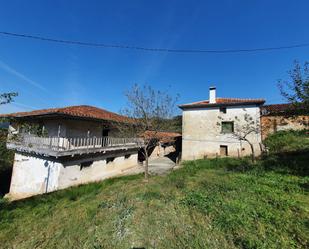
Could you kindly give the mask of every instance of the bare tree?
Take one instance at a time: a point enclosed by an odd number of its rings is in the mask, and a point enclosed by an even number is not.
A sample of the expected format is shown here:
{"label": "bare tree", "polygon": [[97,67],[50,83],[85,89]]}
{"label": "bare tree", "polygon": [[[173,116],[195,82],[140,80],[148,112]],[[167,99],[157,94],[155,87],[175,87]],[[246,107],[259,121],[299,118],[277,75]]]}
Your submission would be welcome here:
{"label": "bare tree", "polygon": [[249,137],[253,135],[258,135],[260,132],[260,124],[259,120],[254,120],[254,119],[250,114],[246,113],[243,117],[243,121],[239,119],[236,115],[235,119],[237,121],[234,128],[233,136],[239,140],[240,141],[244,141],[248,143],[251,149],[251,154],[252,162],[255,162],[255,151],[253,143],[250,139]]}
{"label": "bare tree", "polygon": [[282,96],[289,102],[299,107],[307,112],[309,111],[309,62],[305,62],[303,68],[298,61],[294,61],[294,68],[288,72],[290,80],[278,80],[278,86]]}
{"label": "bare tree", "polygon": [[140,137],[143,141],[140,145],[140,149],[145,159],[145,180],[148,180],[149,176],[148,172],[149,150],[158,145],[160,139],[159,132],[166,129],[168,123],[165,121],[172,118],[175,111],[175,105],[178,97],[174,98],[165,92],[155,90],[150,86],[146,85],[142,86],[136,84],[128,91],[124,93],[127,99],[127,107],[120,112],[132,120],[125,125],[119,122],[118,127],[119,131],[126,136]]}
{"label": "bare tree", "polygon": [[[260,121],[257,119],[256,121],[250,114],[246,113],[241,118],[237,116],[235,116],[235,120],[233,130],[232,134],[231,132],[230,134],[232,138],[235,138],[240,141],[244,141],[248,143],[250,147],[251,151],[251,156],[252,162],[255,162],[255,150],[253,142],[251,141],[252,135],[258,135],[260,132]],[[222,120],[222,117],[219,116],[219,119]],[[217,125],[221,125],[218,121]]]}
{"label": "bare tree", "polygon": [[[10,103],[14,101],[14,97],[18,96],[18,93],[14,92],[9,92],[11,93],[1,93],[0,96],[0,105],[4,105]],[[8,121],[7,118],[0,118],[0,122],[6,122]]]}

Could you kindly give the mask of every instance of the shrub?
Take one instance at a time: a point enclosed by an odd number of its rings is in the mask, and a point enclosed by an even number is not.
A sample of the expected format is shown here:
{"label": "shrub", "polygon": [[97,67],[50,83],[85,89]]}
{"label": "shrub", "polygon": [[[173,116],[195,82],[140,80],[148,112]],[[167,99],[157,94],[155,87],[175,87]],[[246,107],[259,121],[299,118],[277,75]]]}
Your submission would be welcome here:
{"label": "shrub", "polygon": [[298,131],[289,130],[287,131],[279,131],[275,133],[270,135],[264,140],[264,144],[265,144],[269,151],[269,152],[274,153],[290,151],[294,151],[308,148],[309,150],[309,137],[306,130]]}

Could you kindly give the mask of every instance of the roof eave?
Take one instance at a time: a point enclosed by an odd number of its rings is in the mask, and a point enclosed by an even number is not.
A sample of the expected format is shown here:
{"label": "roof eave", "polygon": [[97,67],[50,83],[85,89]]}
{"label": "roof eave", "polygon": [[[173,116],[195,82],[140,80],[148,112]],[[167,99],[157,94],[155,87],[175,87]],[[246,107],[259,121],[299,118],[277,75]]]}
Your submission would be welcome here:
{"label": "roof eave", "polygon": [[257,105],[259,106],[264,104],[266,102],[264,101],[259,101],[255,102],[246,102],[222,103],[204,104],[180,105],[178,107],[183,110],[186,109],[204,108],[211,107],[229,106],[233,106],[250,105]]}
{"label": "roof eave", "polygon": [[129,123],[131,122],[127,121],[123,121],[110,119],[97,118],[85,116],[80,116],[63,113],[49,113],[47,114],[37,114],[21,116],[16,116],[10,115],[2,116],[2,117],[10,119],[23,120],[31,119],[36,118],[36,119],[53,118],[69,118],[77,120],[81,120],[96,121],[100,122],[105,121],[110,122]]}

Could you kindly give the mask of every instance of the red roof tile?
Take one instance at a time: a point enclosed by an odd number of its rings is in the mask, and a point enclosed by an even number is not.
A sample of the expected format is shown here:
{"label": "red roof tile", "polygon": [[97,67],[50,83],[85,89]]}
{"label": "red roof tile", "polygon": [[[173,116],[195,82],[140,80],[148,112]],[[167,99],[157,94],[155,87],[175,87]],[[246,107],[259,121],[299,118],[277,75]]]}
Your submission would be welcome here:
{"label": "red roof tile", "polygon": [[76,117],[90,119],[103,120],[107,120],[121,122],[131,122],[132,120],[127,117],[96,107],[84,105],[80,105],[82,106],[72,106],[61,108],[55,108],[36,110],[28,112],[20,112],[8,114],[4,114],[0,115],[0,117],[8,117],[17,118],[32,117],[58,115],[63,115],[72,117]]}
{"label": "red roof tile", "polygon": [[302,114],[306,113],[305,110],[305,108],[300,106],[296,106],[292,104],[288,103],[284,103],[286,104],[278,104],[266,105],[261,107],[261,113],[263,116],[272,115],[277,115],[294,114]]}
{"label": "red roof tile", "polygon": [[160,131],[147,131],[143,134],[142,138],[143,137],[147,139],[152,138],[160,139],[159,140],[164,143],[166,142],[170,142],[175,140],[175,138],[183,136],[179,133],[174,132]]}
{"label": "red roof tile", "polygon": [[257,104],[261,105],[266,101],[263,99],[250,99],[232,98],[216,98],[216,103],[209,103],[209,100],[205,100],[191,103],[180,105],[179,107],[183,109],[184,108],[206,107],[216,106],[227,105],[227,106],[230,105],[247,104],[245,105],[253,104]]}

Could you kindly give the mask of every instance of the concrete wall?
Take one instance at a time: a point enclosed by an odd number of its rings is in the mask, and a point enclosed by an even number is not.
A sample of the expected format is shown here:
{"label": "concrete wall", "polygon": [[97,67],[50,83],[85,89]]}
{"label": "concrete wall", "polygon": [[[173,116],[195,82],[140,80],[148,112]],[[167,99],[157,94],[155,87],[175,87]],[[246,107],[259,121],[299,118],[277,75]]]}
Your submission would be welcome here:
{"label": "concrete wall", "polygon": [[175,147],[172,145],[167,146],[163,146],[160,144],[156,146],[153,150],[149,157],[150,158],[152,159],[155,158],[163,157],[167,155],[176,151]]}
{"label": "concrete wall", "polygon": [[287,116],[262,116],[261,118],[262,132],[262,139],[265,139],[268,135],[273,133],[277,131],[286,130],[297,130],[308,129],[309,127],[309,115],[291,115]]}
{"label": "concrete wall", "polygon": [[31,156],[27,156],[17,153],[15,153],[11,183],[9,196],[11,196],[15,199],[23,198],[29,196],[42,193],[49,192],[56,190],[58,185],[58,176],[61,168],[61,164]]}
{"label": "concrete wall", "polygon": [[94,161],[92,165],[80,168],[82,167],[80,165],[66,166],[61,167],[59,176],[58,189],[61,189],[76,185],[97,181],[111,177],[123,175],[125,171],[132,168],[134,169],[139,166],[137,166],[137,153],[131,154],[129,158],[125,158],[125,155],[121,156],[115,157],[113,161],[109,161],[109,162],[105,159]]}
{"label": "concrete wall", "polygon": [[139,167],[137,163],[137,152],[131,152],[130,157],[126,158],[124,154],[120,154],[111,162],[107,162],[106,158],[93,161],[93,163],[82,168],[80,163],[76,162],[72,165],[68,166],[64,163],[58,162],[51,158],[42,158],[36,157],[26,154],[15,153],[12,178],[11,183],[10,190],[8,197],[12,199],[19,199],[35,195],[54,191],[76,185],[97,181],[116,176],[118,176],[130,173],[130,170],[135,170]]}
{"label": "concrete wall", "polygon": [[[221,121],[234,121],[234,126],[243,124],[243,118],[245,114],[248,114],[254,118],[257,126],[259,122],[260,116],[259,107],[251,105],[253,106],[239,106],[227,107],[227,111],[225,114],[220,112],[219,107],[214,107],[199,109],[191,109],[183,111],[182,154],[182,160],[191,160],[220,155],[220,145],[228,146],[228,156],[242,156],[251,154],[250,146],[245,142],[241,142],[235,138],[230,134],[221,134]],[[255,150],[258,155],[260,152],[261,133],[250,135],[248,138],[254,145]],[[235,120],[236,115],[240,121]]]}

